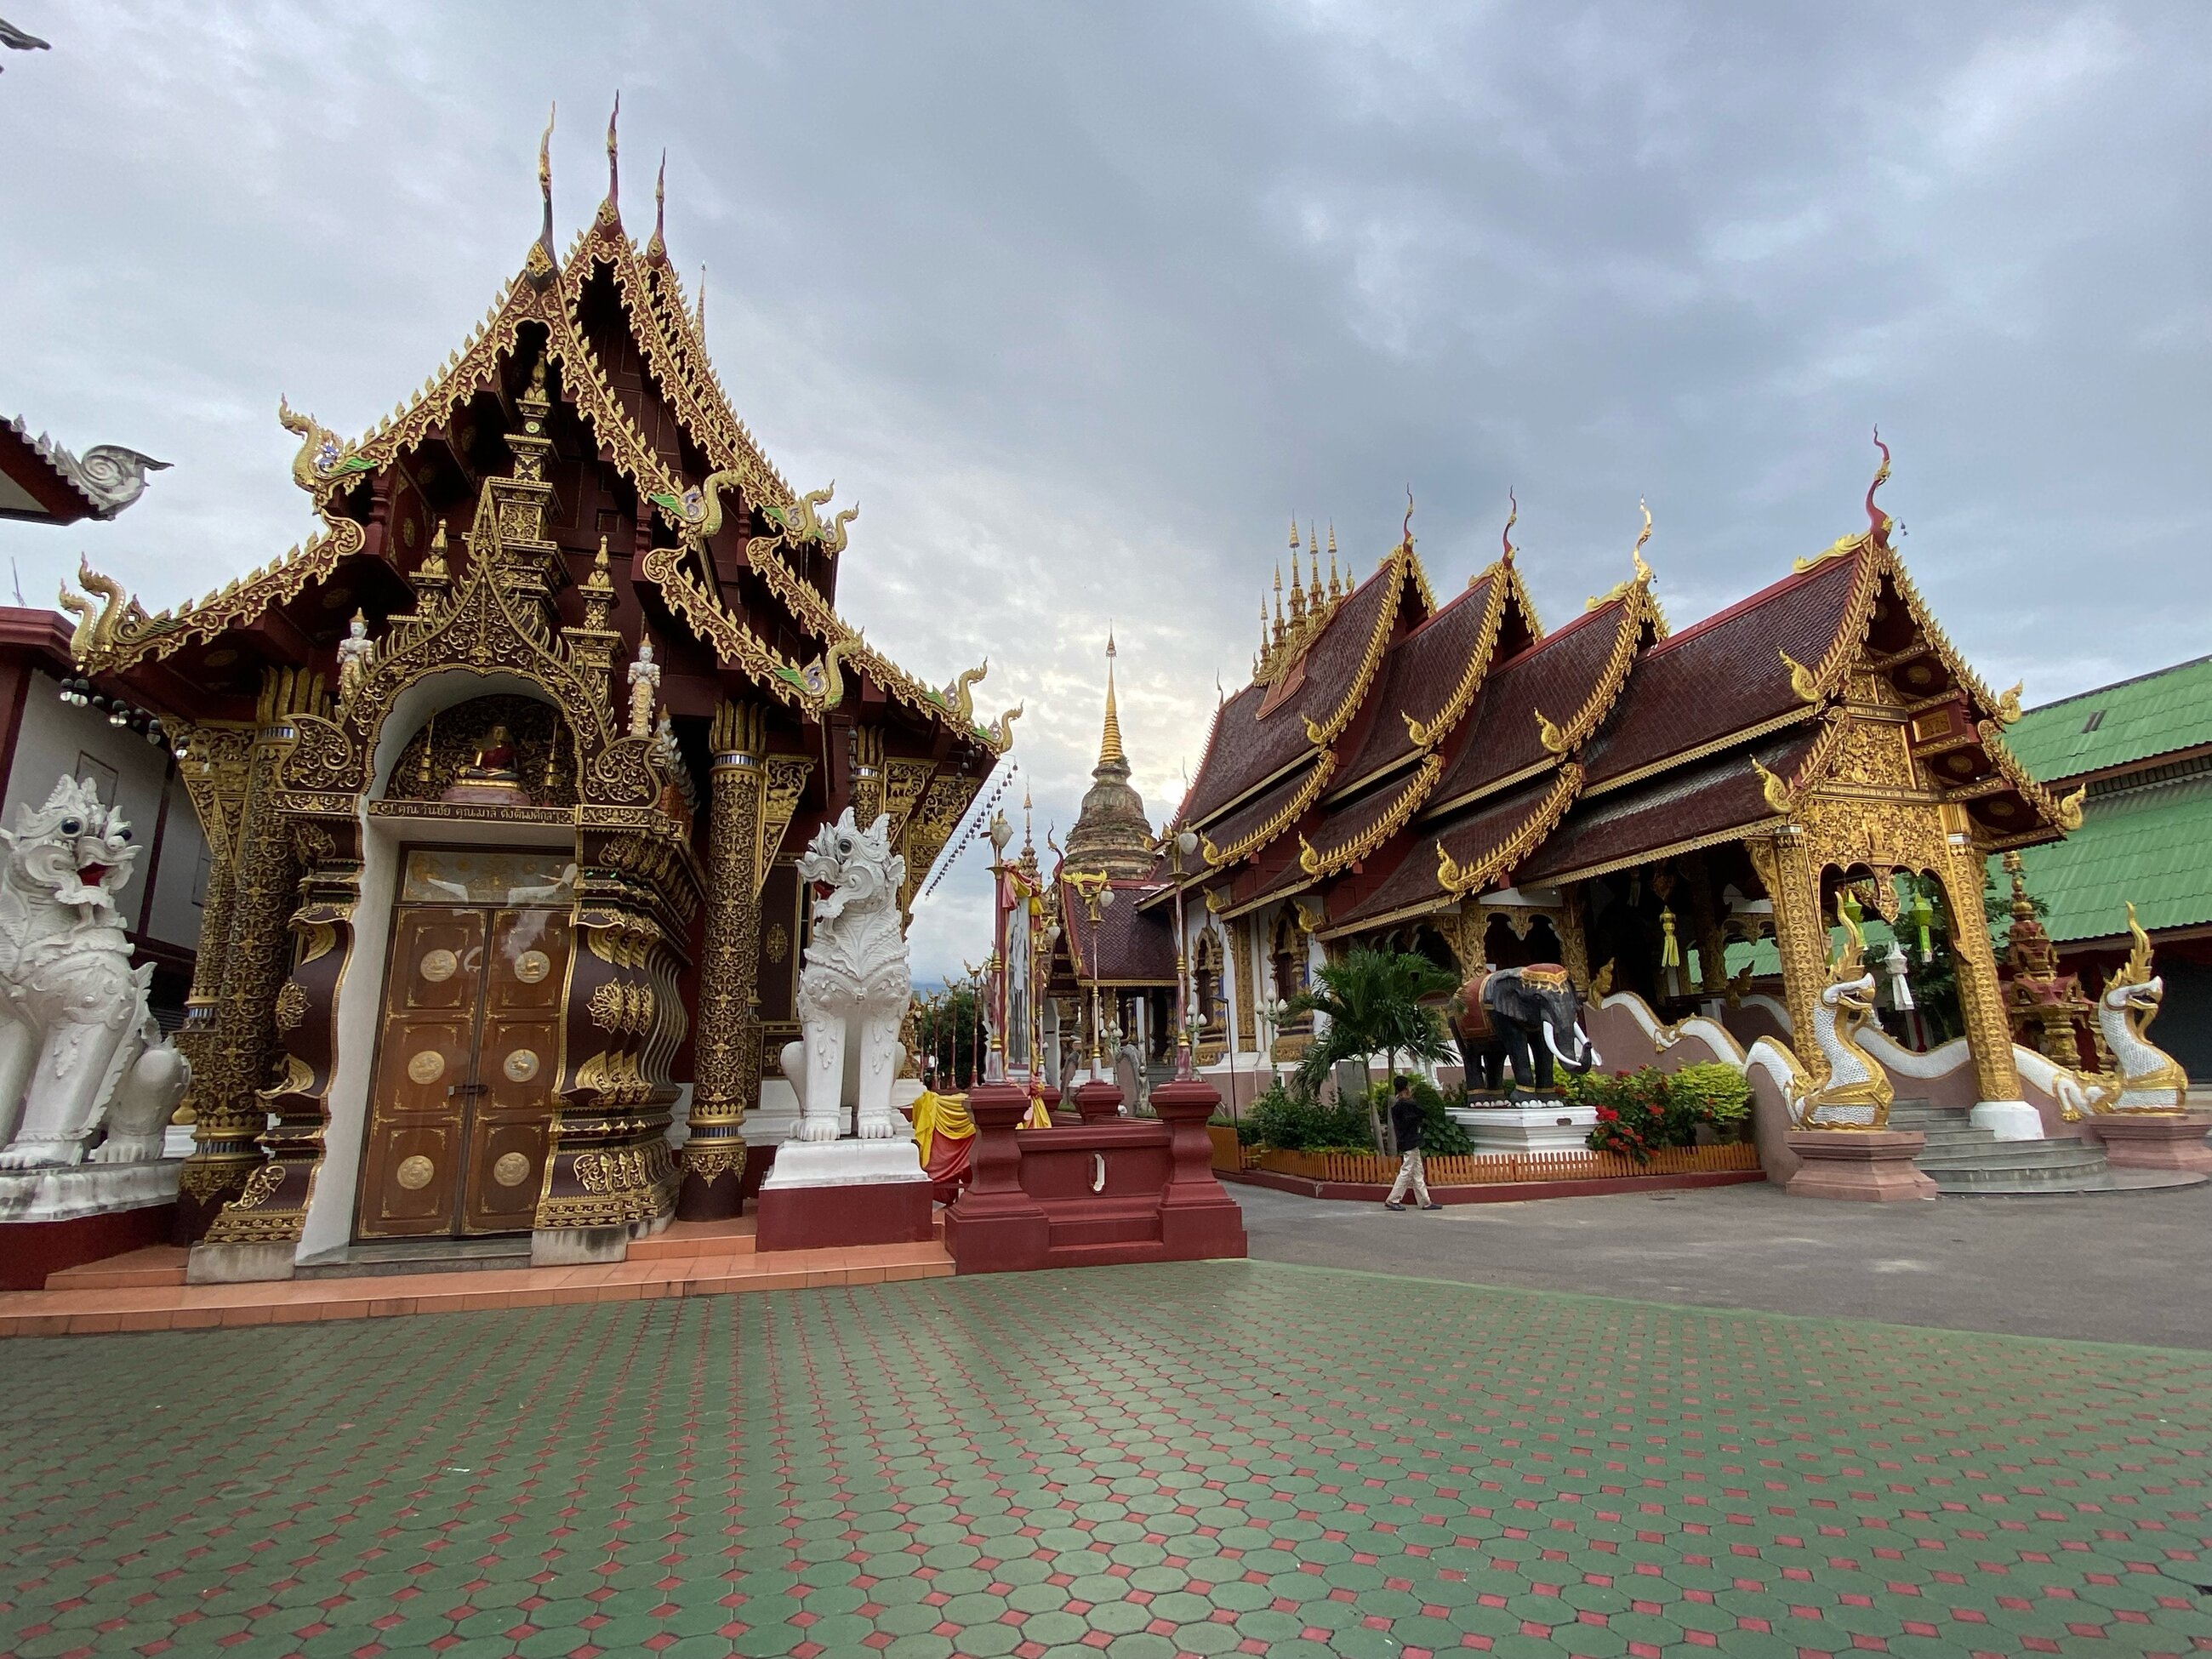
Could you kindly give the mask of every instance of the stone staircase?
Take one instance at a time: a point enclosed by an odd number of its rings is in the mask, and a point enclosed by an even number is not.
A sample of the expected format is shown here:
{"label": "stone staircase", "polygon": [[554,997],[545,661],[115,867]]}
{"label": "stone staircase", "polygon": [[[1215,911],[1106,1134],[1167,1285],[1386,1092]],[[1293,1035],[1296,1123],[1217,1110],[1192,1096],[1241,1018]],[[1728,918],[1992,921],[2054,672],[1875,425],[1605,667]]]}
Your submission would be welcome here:
{"label": "stone staircase", "polygon": [[1915,1164],[1946,1194],[1983,1195],[2058,1194],[2115,1191],[2118,1189],[2103,1148],[2075,1139],[2000,1141],[1990,1130],[1971,1124],[1966,1109],[1936,1107],[1923,1098],[1894,1100],[1887,1123],[1890,1129],[1924,1132],[1928,1145]]}

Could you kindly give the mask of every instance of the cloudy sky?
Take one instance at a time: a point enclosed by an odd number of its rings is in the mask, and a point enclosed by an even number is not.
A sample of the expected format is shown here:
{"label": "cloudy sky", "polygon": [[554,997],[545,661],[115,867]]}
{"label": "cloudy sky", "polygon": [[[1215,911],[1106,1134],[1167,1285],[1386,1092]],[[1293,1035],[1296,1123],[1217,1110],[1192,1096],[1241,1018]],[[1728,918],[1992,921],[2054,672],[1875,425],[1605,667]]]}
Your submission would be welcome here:
{"label": "cloudy sky", "polygon": [[[1644,495],[1662,599],[1679,623],[1728,604],[1857,526],[1876,422],[1898,456],[1886,504],[1907,528],[1904,550],[1952,634],[1996,684],[2025,678],[2031,703],[2208,651],[2212,450],[2212,9],[2199,4],[1721,5],[1039,4],[289,6],[7,0],[0,13],[54,49],[0,55],[0,407],[71,446],[126,443],[175,463],[114,525],[0,530],[27,596],[45,602],[82,550],[158,608],[263,563],[309,530],[274,412],[278,393],[351,433],[412,392],[479,316],[537,230],[534,148],[552,99],[556,214],[564,246],[605,190],[601,133],[618,86],[631,228],[647,233],[653,164],[667,149],[669,242],[687,270],[707,264],[710,343],[738,410],[787,475],[861,503],[840,599],[848,617],[933,681],[989,655],[983,702],[1026,702],[1018,751],[1044,823],[1068,823],[1095,751],[1105,632],[1118,632],[1123,726],[1149,806],[1164,816],[1199,756],[1216,688],[1243,678],[1288,515],[1334,523],[1349,564],[1364,574],[1393,541],[1407,485],[1431,579],[1449,591],[1492,555],[1511,485],[1528,576],[1553,621],[1624,574]],[[918,971],[979,956],[982,889],[972,856],[917,918]]]}

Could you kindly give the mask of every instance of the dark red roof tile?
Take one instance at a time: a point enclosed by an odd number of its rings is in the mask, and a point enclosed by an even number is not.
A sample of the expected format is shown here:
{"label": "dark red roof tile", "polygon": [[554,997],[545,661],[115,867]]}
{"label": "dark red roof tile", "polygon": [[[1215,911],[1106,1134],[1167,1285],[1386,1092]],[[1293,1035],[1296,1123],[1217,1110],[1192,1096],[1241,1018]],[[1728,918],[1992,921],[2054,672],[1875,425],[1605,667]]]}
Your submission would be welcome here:
{"label": "dark red roof tile", "polygon": [[1462,680],[1473,654],[1491,648],[1484,635],[1495,573],[1486,573],[1417,629],[1389,647],[1369,702],[1371,710],[1358,748],[1337,770],[1339,783],[1356,782],[1413,754],[1416,747],[1407,730],[1404,716],[1425,722],[1432,721]]}
{"label": "dark red roof tile", "polygon": [[[1514,659],[1491,670],[1464,726],[1467,732],[1430,798],[1439,805],[1448,804],[1498,783],[1533,765],[1553,759],[1540,740],[1537,712],[1563,726],[1584,707],[1599,685],[1620,635],[1623,602],[1613,600],[1577,618]],[[1626,696],[1635,690],[1632,672]]]}
{"label": "dark red roof tile", "polygon": [[1506,794],[1439,831],[1396,837],[1405,850],[1395,868],[1363,900],[1341,916],[1330,916],[1331,929],[1389,915],[1424,903],[1442,903],[1446,896],[1438,875],[1438,843],[1461,866],[1473,866],[1496,853],[1541,808],[1552,793],[1556,780],[1548,775]]}
{"label": "dark red roof tile", "polygon": [[1720,836],[1774,817],[1750,760],[1754,757],[1779,777],[1793,776],[1820,735],[1812,729],[1785,734],[1714,759],[1669,770],[1645,781],[1592,799],[1586,792],[1549,838],[1515,873],[1518,881],[1546,884],[1595,866],[1639,857],[1702,837]]}
{"label": "dark red roof tile", "polygon": [[1617,707],[1585,751],[1588,787],[1664,762],[1804,708],[1779,657],[1784,651],[1809,668],[1825,657],[1846,619],[1863,556],[1851,553],[1793,575],[1652,647],[1638,657]]}
{"label": "dark red roof tile", "polygon": [[[1316,792],[1314,762],[1301,766],[1270,784],[1204,830],[1206,840],[1225,861],[1241,858],[1287,828],[1288,821],[1275,822],[1297,806],[1302,796],[1310,799]],[[1262,841],[1253,842],[1254,836],[1263,836]]]}
{"label": "dark red roof tile", "polygon": [[1171,906],[1144,911],[1142,902],[1158,890],[1150,883],[1113,883],[1115,901],[1100,910],[1094,966],[1092,927],[1086,902],[1073,889],[1062,884],[1060,913],[1066,932],[1065,945],[1079,979],[1141,983],[1173,984],[1176,980]]}
{"label": "dark red roof tile", "polygon": [[1344,600],[1309,646],[1303,659],[1304,683],[1298,690],[1261,719],[1258,715],[1267,690],[1255,683],[1239,690],[1220,708],[1207,751],[1182,808],[1182,821],[1198,823],[1312,749],[1305,732],[1305,720],[1327,721],[1354,691],[1376,628],[1387,612],[1398,605],[1404,568],[1395,555]]}

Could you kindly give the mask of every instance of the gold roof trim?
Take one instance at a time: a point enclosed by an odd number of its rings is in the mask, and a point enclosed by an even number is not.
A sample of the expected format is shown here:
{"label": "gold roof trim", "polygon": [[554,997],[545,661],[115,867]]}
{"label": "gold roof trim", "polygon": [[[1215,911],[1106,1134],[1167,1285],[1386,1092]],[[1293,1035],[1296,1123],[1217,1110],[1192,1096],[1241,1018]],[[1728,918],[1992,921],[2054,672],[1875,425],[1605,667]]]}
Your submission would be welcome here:
{"label": "gold roof trim", "polygon": [[1495,654],[1497,638],[1508,595],[1510,565],[1500,560],[1475,580],[1491,579],[1476,642],[1461,677],[1434,715],[1424,722],[1400,711],[1410,738],[1418,747],[1430,750],[1451,732],[1474,698]]}
{"label": "gold roof trim", "polygon": [[1483,890],[1532,851],[1551,833],[1580,790],[1583,770],[1577,762],[1562,765],[1551,787],[1520,825],[1486,856],[1462,867],[1451,857],[1443,845],[1443,832],[1439,833],[1436,844],[1437,886],[1444,895],[1455,898]]}
{"label": "gold roof trim", "polygon": [[1284,805],[1261,824],[1226,848],[1218,848],[1209,842],[1202,843],[1202,854],[1210,866],[1218,868],[1231,864],[1266,845],[1307,810],[1319,796],[1334,770],[1336,763],[1334,752],[1323,751],[1318,761]]}
{"label": "gold roof trim", "polygon": [[1426,755],[1416,774],[1401,786],[1400,793],[1379,819],[1345,843],[1323,852],[1314,848],[1301,836],[1300,867],[1307,873],[1317,877],[1330,875],[1366,858],[1403,827],[1424,800],[1443,768],[1443,756],[1432,750]]}
{"label": "gold roof trim", "polygon": [[1364,702],[1389,641],[1402,597],[1402,586],[1410,570],[1419,575],[1409,540],[1386,556],[1386,567],[1394,567],[1389,578],[1392,590],[1386,603],[1380,605],[1361,661],[1339,706],[1323,721],[1305,720],[1307,740],[1317,749],[1334,742]]}

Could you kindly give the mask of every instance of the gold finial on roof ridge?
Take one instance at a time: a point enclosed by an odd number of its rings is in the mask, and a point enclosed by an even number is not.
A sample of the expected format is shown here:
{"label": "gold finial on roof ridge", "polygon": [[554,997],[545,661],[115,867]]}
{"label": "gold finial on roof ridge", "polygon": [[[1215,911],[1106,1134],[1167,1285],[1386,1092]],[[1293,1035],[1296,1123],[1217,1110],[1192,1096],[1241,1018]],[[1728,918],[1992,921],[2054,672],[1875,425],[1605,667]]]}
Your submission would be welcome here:
{"label": "gold finial on roof ridge", "polygon": [[1289,538],[1289,546],[1294,550],[1299,546],[1299,537],[1294,512],[1290,517]]}
{"label": "gold finial on roof ridge", "polygon": [[543,221],[538,248],[548,270],[557,264],[557,252],[553,233],[550,143],[554,129],[558,104],[549,103],[549,118],[542,135],[538,159],[538,177],[543,201]]}
{"label": "gold finial on roof ridge", "polygon": [[655,187],[655,216],[653,230],[647,248],[648,256],[656,254],[665,257],[665,170],[666,155],[665,147],[660,157]]}
{"label": "gold finial on roof ridge", "polygon": [[1510,532],[1517,520],[1517,497],[1512,487],[1509,485],[1509,516],[1501,532],[1502,552],[1501,562],[1510,565],[1517,550],[1510,538]]}
{"label": "gold finial on roof ridge", "polygon": [[619,112],[619,88],[615,93],[607,130],[605,143],[609,170],[608,203],[618,207],[618,150],[617,129]]}
{"label": "gold finial on roof ridge", "polygon": [[1310,522],[1308,548],[1310,569],[1309,580],[1310,607],[1318,610],[1322,599],[1318,543],[1312,526]]}
{"label": "gold finial on roof ridge", "polygon": [[1337,544],[1332,520],[1329,523],[1328,534],[1328,549],[1330,559],[1330,574],[1328,589],[1329,598],[1334,600],[1342,596],[1340,580]]}
{"label": "gold finial on roof ridge", "polygon": [[1888,479],[1891,474],[1891,452],[1881,438],[1877,424],[1873,428],[1873,441],[1881,454],[1881,460],[1866,493],[1865,507],[1869,523],[1869,532],[1876,544],[1887,548],[1888,533],[1893,521],[1875,505],[1875,494]]}
{"label": "gold finial on roof ridge", "polygon": [[695,331],[699,334],[703,345],[705,324],[708,269],[706,262],[702,261],[698,294],[696,300]]}
{"label": "gold finial on roof ridge", "polygon": [[1644,559],[1642,550],[1650,539],[1653,531],[1652,518],[1644,497],[1639,497],[1639,509],[1643,518],[1643,523],[1633,548],[1632,556],[1636,580],[1649,583],[1653,578],[1653,573]]}

